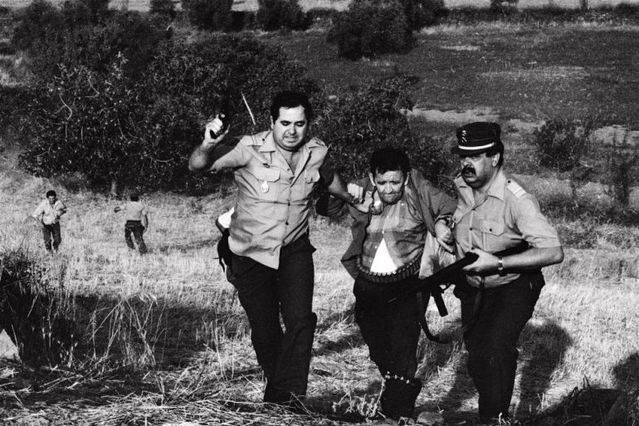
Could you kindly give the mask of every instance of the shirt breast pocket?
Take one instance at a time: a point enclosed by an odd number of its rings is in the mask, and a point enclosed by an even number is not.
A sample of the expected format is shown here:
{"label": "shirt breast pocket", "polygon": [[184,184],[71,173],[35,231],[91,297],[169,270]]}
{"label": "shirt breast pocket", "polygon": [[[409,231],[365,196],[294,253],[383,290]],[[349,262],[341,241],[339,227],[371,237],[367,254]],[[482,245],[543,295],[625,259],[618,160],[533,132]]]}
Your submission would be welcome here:
{"label": "shirt breast pocket", "polygon": [[256,178],[255,187],[256,193],[259,199],[272,201],[277,199],[278,192],[277,188],[280,177],[280,170],[273,168],[257,168],[250,170],[252,175]]}
{"label": "shirt breast pocket", "polygon": [[503,222],[491,220],[483,220],[480,225],[480,229],[482,233],[484,250],[490,252],[500,251],[504,246],[505,241],[503,235],[505,231],[505,225]]}

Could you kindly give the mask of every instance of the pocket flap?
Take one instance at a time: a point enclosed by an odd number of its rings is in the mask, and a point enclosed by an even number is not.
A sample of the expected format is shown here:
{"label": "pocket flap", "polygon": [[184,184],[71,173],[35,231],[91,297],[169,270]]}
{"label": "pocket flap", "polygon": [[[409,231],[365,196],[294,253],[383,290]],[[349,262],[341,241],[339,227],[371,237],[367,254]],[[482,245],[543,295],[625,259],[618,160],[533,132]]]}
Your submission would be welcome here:
{"label": "pocket flap", "polygon": [[484,220],[481,223],[480,228],[482,232],[488,233],[496,235],[501,235],[504,231],[504,224],[503,222]]}
{"label": "pocket flap", "polygon": [[280,170],[272,167],[270,168],[262,167],[264,168],[258,168],[250,170],[251,172],[258,180],[263,181],[274,182],[280,179]]}

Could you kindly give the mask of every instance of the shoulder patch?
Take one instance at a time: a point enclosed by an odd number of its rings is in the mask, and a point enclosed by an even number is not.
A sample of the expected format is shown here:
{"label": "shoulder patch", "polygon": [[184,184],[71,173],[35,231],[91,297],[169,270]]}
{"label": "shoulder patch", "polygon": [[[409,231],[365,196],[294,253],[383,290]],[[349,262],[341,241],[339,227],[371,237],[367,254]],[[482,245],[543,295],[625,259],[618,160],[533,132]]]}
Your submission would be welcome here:
{"label": "shoulder patch", "polygon": [[527,193],[527,191],[523,188],[515,181],[511,179],[508,179],[507,183],[506,188],[511,192],[518,198],[519,198]]}

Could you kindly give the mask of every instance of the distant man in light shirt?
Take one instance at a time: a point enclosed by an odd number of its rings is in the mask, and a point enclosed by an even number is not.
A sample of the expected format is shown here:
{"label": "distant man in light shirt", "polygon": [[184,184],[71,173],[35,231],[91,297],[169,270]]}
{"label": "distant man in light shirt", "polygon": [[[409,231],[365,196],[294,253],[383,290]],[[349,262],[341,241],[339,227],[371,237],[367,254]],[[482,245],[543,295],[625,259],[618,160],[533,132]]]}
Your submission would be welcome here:
{"label": "distant man in light shirt", "polygon": [[42,229],[45,247],[48,252],[57,252],[61,241],[60,217],[66,212],[66,207],[61,201],[57,199],[56,191],[50,190],[46,194],[46,199],[39,204],[33,212],[31,216],[38,221],[42,225]]}
{"label": "distant man in light shirt", "polygon": [[382,295],[391,287],[397,288],[418,277],[430,276],[440,268],[454,261],[452,233],[447,224],[455,210],[456,202],[425,179],[419,171],[410,168],[408,156],[399,149],[389,147],[375,151],[371,156],[369,177],[348,185],[348,192],[363,203],[348,208],[354,220],[352,227],[353,241],[342,259],[343,264],[354,278],[355,316],[371,358],[384,378],[385,385],[381,397],[381,412],[385,417],[397,420],[413,417],[416,400],[423,384],[415,375],[417,368],[416,354],[420,331],[420,318],[424,314],[418,297],[405,297],[388,304]]}
{"label": "distant man in light shirt", "polygon": [[132,237],[134,237],[138,247],[139,253],[143,254],[147,253],[147,248],[143,238],[143,234],[148,227],[148,214],[146,206],[139,200],[139,196],[136,194],[130,194],[130,201],[123,206],[125,207],[119,206],[114,209],[115,212],[124,211],[125,220],[126,220],[124,231],[126,244],[129,248],[134,250],[135,248]]}

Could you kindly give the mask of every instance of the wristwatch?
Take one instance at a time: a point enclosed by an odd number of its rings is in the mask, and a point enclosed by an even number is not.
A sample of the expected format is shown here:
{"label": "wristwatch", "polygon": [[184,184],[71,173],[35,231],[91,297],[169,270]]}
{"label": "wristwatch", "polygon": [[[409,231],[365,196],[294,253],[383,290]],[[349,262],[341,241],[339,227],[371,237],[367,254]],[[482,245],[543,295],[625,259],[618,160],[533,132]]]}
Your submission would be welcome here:
{"label": "wristwatch", "polygon": [[498,265],[497,270],[499,275],[501,276],[505,275],[503,261],[502,257],[498,257]]}

